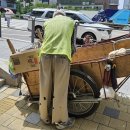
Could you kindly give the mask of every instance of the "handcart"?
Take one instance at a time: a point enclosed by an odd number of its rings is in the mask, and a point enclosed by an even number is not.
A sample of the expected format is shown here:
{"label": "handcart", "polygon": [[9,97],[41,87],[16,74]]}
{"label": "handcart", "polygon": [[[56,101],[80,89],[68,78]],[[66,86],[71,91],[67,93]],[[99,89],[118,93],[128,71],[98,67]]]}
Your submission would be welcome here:
{"label": "handcart", "polygon": [[[100,88],[104,87],[103,83],[104,69],[106,65],[107,63],[108,65],[108,54],[113,51],[121,48],[125,48],[126,50],[130,50],[130,35],[125,35],[118,37],[103,41],[104,42],[99,42],[95,44],[89,46],[83,47],[78,47],[76,53],[73,55],[71,65],[70,79],[68,93],[68,107],[69,113],[71,116],[80,117],[85,117],[91,115],[98,107],[100,103],[101,99],[100,97],[99,99],[100,93]],[[130,76],[130,51],[127,51],[127,53],[123,55],[117,56],[113,59],[112,64],[116,64],[116,71],[115,69],[116,78],[125,77],[127,77],[118,85],[119,86],[115,89],[116,93],[123,84]],[[34,70],[36,71],[32,71],[23,73],[23,76],[26,82],[30,95],[30,99],[35,101],[39,96],[39,70]]]}

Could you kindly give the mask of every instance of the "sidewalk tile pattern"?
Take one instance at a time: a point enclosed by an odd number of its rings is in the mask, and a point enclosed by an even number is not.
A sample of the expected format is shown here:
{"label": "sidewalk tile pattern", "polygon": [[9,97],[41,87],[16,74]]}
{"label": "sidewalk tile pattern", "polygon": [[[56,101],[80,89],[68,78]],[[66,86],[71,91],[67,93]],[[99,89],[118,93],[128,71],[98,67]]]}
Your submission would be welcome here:
{"label": "sidewalk tile pattern", "polygon": [[[55,126],[53,125],[46,125],[40,120],[39,111],[39,105],[35,103],[28,102],[28,101],[25,96],[19,96],[18,93],[20,91],[15,88],[5,88],[7,89],[0,93],[0,130],[56,130]],[[74,127],[65,130],[130,130],[130,99],[127,97],[120,95],[121,96],[116,98],[120,101],[119,102],[118,104],[117,101],[113,100],[102,100],[99,107],[95,113],[88,117],[76,119],[76,121]],[[27,89],[24,85],[24,88],[22,88],[22,91],[26,91],[27,93]]]}
{"label": "sidewalk tile pattern", "polygon": [[3,98],[5,99],[0,100],[0,115],[1,115],[7,111],[8,110],[15,105],[15,101],[11,99],[7,98]]}

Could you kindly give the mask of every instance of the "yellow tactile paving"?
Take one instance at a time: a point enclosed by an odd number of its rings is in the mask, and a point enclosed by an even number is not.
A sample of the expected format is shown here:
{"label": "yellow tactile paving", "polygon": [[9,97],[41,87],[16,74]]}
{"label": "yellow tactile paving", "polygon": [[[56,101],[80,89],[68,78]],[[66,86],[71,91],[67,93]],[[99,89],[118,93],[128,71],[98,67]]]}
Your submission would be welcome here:
{"label": "yellow tactile paving", "polygon": [[8,98],[3,98],[5,99],[0,100],[0,115],[1,115],[10,109],[10,108],[14,106],[16,101]]}

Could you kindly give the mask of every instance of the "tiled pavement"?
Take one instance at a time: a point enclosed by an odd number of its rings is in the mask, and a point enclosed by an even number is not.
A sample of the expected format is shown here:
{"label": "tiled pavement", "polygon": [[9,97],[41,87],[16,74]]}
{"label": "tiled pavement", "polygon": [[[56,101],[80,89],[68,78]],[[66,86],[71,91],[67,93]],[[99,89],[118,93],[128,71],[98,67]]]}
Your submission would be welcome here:
{"label": "tiled pavement", "polygon": [[[56,130],[54,126],[49,126],[44,124],[40,121],[38,109],[38,104],[32,104],[25,99],[25,96],[19,96],[19,91],[17,88],[13,87],[7,87],[6,85],[5,89],[1,89],[0,92],[0,130]],[[118,104],[116,101],[112,100],[102,100],[99,107],[96,112],[92,115],[88,117],[84,118],[76,119],[76,122],[73,128],[66,130],[130,130],[130,101],[129,96],[123,95],[125,94],[121,94],[116,97],[118,98],[120,102]],[[25,93],[27,90],[27,88],[24,84],[22,87],[22,91]]]}

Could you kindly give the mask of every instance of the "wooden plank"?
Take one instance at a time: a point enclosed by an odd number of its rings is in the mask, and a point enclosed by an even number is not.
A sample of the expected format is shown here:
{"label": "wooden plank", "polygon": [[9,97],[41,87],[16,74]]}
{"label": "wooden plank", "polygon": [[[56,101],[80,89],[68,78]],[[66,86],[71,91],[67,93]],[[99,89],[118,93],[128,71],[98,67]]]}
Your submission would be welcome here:
{"label": "wooden plank", "polygon": [[108,54],[112,51],[114,51],[114,48],[117,49],[123,48],[128,49],[130,49],[130,38],[126,38],[128,39],[123,39],[116,41],[113,42],[113,41],[106,42],[102,43],[98,43],[98,44],[86,47],[82,47],[78,48],[76,53],[73,55],[72,60],[72,64],[80,62],[87,61],[85,62],[92,60],[90,61],[95,61],[100,59],[107,58]]}

